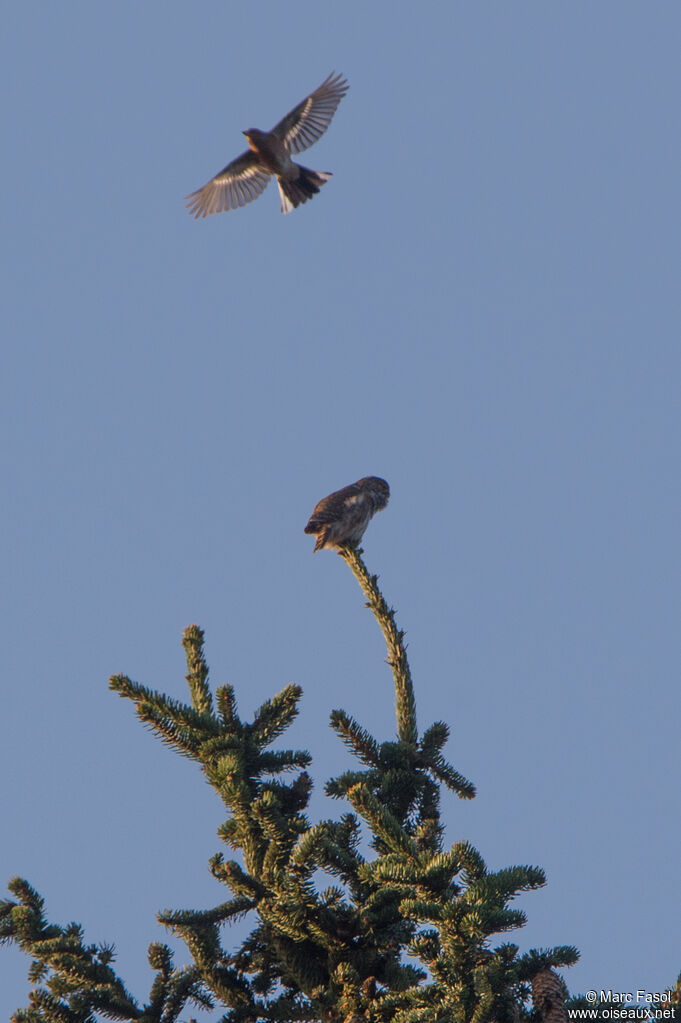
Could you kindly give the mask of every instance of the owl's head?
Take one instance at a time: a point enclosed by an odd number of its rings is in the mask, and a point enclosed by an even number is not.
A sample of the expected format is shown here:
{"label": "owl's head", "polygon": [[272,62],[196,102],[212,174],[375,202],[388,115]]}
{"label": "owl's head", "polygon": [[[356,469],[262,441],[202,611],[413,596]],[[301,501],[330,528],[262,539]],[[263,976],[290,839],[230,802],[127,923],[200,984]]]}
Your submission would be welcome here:
{"label": "owl's head", "polygon": [[387,505],[390,494],[390,489],[387,481],[379,477],[370,476],[362,479],[358,481],[358,485],[366,492],[370,495],[375,511],[383,509]]}

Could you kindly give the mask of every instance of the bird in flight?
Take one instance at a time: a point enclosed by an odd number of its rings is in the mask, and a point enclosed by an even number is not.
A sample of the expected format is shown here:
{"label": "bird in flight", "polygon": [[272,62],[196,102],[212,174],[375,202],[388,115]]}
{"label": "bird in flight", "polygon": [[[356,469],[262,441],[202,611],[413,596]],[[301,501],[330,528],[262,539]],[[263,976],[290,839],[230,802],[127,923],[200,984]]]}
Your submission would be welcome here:
{"label": "bird in flight", "polygon": [[363,478],[352,484],[332,493],[318,502],[304,530],[305,534],[314,534],[316,538],[314,552],[324,548],[332,549],[345,544],[356,546],[360,541],[373,515],[387,505],[390,494],[389,484],[382,478],[371,476]]}
{"label": "bird in flight", "polygon": [[272,176],[276,177],[281,199],[281,212],[285,214],[314,196],[332,175],[328,173],[314,171],[293,162],[291,156],[300,152],[317,142],[327,129],[339,104],[349,87],[342,75],[331,73],[320,86],[295,107],[269,133],[253,128],[244,132],[250,148],[225,167],[200,189],[187,196],[186,208],[195,219],[243,206],[256,198],[263,192]]}

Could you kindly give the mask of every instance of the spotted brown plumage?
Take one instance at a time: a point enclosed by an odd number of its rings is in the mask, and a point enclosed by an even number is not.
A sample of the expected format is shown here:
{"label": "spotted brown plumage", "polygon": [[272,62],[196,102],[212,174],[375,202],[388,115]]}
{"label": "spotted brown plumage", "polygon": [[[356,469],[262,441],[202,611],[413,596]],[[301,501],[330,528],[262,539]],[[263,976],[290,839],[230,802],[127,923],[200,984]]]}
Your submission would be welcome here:
{"label": "spotted brown plumage", "polygon": [[349,87],[342,75],[332,73],[319,87],[296,106],[269,133],[252,128],[244,132],[250,148],[233,160],[200,189],[186,196],[186,208],[196,219],[242,206],[254,200],[264,191],[272,176],[276,178],[280,193],[282,213],[287,213],[314,196],[332,175],[327,172],[314,171],[293,162],[290,157],[314,144],[326,131],[340,102]]}
{"label": "spotted brown plumage", "polygon": [[318,502],[303,532],[316,535],[315,552],[323,548],[335,548],[345,544],[356,546],[360,541],[373,515],[387,505],[390,494],[389,484],[382,478],[372,476],[363,478],[352,484],[332,493]]}

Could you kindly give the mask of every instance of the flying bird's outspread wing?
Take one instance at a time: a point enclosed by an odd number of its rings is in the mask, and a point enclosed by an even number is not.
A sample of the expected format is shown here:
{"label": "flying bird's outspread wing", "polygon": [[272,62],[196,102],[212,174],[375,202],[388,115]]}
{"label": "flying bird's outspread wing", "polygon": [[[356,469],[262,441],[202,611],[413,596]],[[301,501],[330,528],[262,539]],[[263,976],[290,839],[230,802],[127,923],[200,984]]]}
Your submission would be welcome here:
{"label": "flying bird's outspread wing", "polygon": [[373,515],[387,505],[390,494],[389,486],[384,479],[377,477],[366,477],[329,495],[318,502],[303,532],[313,534],[317,537],[314,552],[324,548],[336,548],[341,545],[358,545]]}
{"label": "flying bird's outspread wing", "polygon": [[187,196],[186,209],[196,219],[220,212],[243,206],[257,198],[265,189],[271,178],[271,173],[265,169],[255,153],[248,150],[231,162],[200,189]]}
{"label": "flying bird's outspread wing", "polygon": [[349,87],[343,76],[332,72],[322,84],[291,111],[272,129],[272,133],[285,144],[290,154],[299,153],[317,142],[327,129],[339,104]]}

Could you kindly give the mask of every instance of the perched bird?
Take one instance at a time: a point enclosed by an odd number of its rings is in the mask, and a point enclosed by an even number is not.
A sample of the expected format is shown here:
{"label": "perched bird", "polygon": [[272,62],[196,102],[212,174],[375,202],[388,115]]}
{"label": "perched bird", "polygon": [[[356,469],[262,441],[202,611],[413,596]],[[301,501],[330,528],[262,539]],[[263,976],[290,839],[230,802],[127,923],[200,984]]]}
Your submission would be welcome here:
{"label": "perched bird", "polygon": [[364,478],[329,495],[318,502],[303,532],[316,535],[315,552],[323,548],[335,548],[343,544],[358,545],[373,515],[387,505],[390,494],[389,484],[382,478],[371,476]]}
{"label": "perched bird", "polygon": [[250,148],[230,163],[203,187],[187,196],[186,208],[196,219],[245,205],[263,193],[272,175],[276,177],[281,199],[281,211],[285,214],[314,196],[332,175],[328,173],[314,171],[293,162],[291,156],[313,145],[326,131],[339,104],[348,89],[347,81],[339,74],[332,73],[320,86],[293,109],[268,133],[253,128],[244,132]]}

